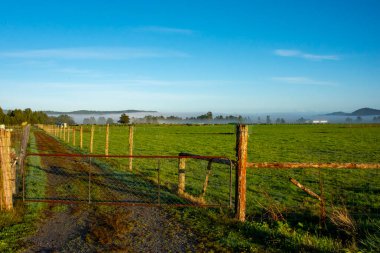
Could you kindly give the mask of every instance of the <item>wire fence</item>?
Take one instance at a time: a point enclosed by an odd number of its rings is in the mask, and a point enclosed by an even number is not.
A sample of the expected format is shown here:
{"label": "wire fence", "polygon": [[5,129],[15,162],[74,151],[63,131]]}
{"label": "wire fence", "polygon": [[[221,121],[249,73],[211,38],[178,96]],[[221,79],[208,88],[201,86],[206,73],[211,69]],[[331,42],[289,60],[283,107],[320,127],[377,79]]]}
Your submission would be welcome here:
{"label": "wire fence", "polygon": [[258,168],[249,170],[247,177],[250,180],[247,187],[247,203],[248,208],[247,213],[253,219],[259,217],[262,219],[287,220],[302,222],[306,218],[315,220],[331,218],[335,211],[339,210],[344,211],[354,218],[359,219],[365,218],[372,219],[378,219],[380,215],[380,169],[329,169],[323,168],[319,169],[309,168],[289,169]]}
{"label": "wire fence", "polygon": [[[231,167],[226,165],[209,162],[220,157],[202,157],[208,161],[193,157],[163,156],[120,156],[90,155],[60,154],[48,154],[27,154],[28,159],[32,157],[40,157],[43,165],[27,166],[24,179],[23,196],[24,201],[78,203],[83,202],[116,205],[136,205],[153,206],[160,205],[183,206],[201,206],[205,207],[220,206],[229,207],[232,202],[232,185],[230,179]],[[41,184],[41,178],[45,180],[45,192],[38,192],[31,190],[35,184]],[[186,160],[186,168],[183,172],[177,168],[180,160]],[[183,173],[183,191],[179,191],[179,173]],[[133,171],[129,171],[128,163],[130,158],[134,160]]]}

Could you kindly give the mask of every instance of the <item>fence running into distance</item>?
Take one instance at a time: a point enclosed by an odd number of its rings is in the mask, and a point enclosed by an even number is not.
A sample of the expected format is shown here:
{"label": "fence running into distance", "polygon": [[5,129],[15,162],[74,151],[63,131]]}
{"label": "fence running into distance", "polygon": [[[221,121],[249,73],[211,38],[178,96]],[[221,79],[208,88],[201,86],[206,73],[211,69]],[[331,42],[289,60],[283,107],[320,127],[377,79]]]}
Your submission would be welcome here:
{"label": "fence running into distance", "polygon": [[20,169],[24,160],[25,155],[29,137],[30,126],[21,127],[19,126],[13,126],[6,129],[0,129],[0,210],[12,210],[14,202],[13,197],[18,191],[21,173]]}

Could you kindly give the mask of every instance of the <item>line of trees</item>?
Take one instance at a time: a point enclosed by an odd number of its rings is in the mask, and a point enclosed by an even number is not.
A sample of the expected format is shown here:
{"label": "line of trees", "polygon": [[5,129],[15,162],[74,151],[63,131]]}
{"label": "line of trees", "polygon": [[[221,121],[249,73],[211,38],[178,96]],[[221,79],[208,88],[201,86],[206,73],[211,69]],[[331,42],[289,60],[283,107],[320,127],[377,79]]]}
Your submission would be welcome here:
{"label": "line of trees", "polygon": [[45,124],[49,122],[49,116],[45,113],[41,111],[33,111],[29,108],[28,108],[24,110],[19,109],[9,110],[5,113],[1,107],[0,108],[0,124],[11,125],[16,125],[21,124],[25,122],[33,124],[39,124],[37,123]]}
{"label": "line of trees", "polygon": [[56,117],[54,116],[48,116],[45,112],[41,111],[33,111],[29,108],[23,110],[19,109],[9,110],[5,113],[3,109],[0,106],[0,124],[11,125],[17,125],[21,124],[25,122],[31,124],[57,124],[66,123],[70,125],[76,124],[73,118],[67,115],[60,115]]}
{"label": "line of trees", "polygon": [[88,124],[86,125],[93,124],[103,125],[108,124],[114,124],[114,120],[111,118],[99,117],[97,120],[95,117],[91,117],[89,118],[84,118],[83,120],[83,124]]}
{"label": "line of trees", "polygon": [[[147,115],[142,118],[132,119],[133,123],[137,124],[141,123],[142,124],[146,123],[151,124],[157,124],[161,122],[185,122],[212,122],[212,121],[216,122],[220,121],[229,122],[242,122],[247,119],[244,118],[240,115],[236,116],[232,115],[225,116],[221,115],[214,117],[212,112],[208,112],[206,113],[198,116],[192,117],[188,117],[184,118],[176,116],[171,116],[165,117],[161,115],[159,116]],[[120,120],[119,123],[121,123]]]}

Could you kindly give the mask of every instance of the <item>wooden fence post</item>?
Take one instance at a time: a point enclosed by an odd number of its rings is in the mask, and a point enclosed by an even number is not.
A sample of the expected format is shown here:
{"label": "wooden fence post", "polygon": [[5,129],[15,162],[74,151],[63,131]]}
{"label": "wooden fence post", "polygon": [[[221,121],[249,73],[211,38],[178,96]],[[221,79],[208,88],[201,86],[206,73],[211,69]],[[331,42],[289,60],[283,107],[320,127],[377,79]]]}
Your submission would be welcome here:
{"label": "wooden fence post", "polygon": [[109,153],[109,124],[107,124],[106,127],[106,134],[105,149],[105,155],[108,155]]}
{"label": "wooden fence post", "polygon": [[208,188],[209,178],[211,174],[212,163],[212,159],[208,161],[207,169],[207,173],[205,179],[202,192],[201,197],[204,198],[206,194],[207,186]]}
{"label": "wooden fence post", "polygon": [[[19,162],[19,173],[22,175],[24,175],[24,167],[25,157],[29,139],[30,131],[30,125],[28,125],[23,128],[22,140],[21,143],[19,158],[18,156]],[[24,177],[22,176],[23,177],[22,188],[22,195],[24,201],[25,199],[25,190]],[[16,180],[16,183],[22,183]],[[17,187],[18,190],[21,187]]]}
{"label": "wooden fence post", "polygon": [[236,190],[235,195],[236,193],[235,202],[235,218],[243,222],[245,221],[246,203],[246,172],[247,156],[248,134],[248,127],[245,125],[237,125],[236,130],[236,157],[237,161],[236,176]]}
{"label": "wooden fence post", "polygon": [[76,128],[74,125],[73,130],[73,146],[76,146]]}
{"label": "wooden fence post", "polygon": [[178,167],[178,194],[183,194],[185,191],[185,175],[186,163],[186,159],[184,158],[179,158]]}
{"label": "wooden fence post", "polygon": [[10,157],[10,144],[11,132],[4,130],[0,130],[0,154],[1,180],[1,208],[7,210],[13,210],[13,186],[12,177]]}
{"label": "wooden fence post", "polygon": [[68,126],[67,131],[67,142],[70,143],[70,129]]}
{"label": "wooden fence post", "polygon": [[63,141],[66,141],[66,129],[67,128],[63,127]]}
{"label": "wooden fence post", "polygon": [[93,153],[93,145],[94,131],[94,125],[91,126],[91,130],[90,145],[90,153]]}
{"label": "wooden fence post", "polygon": [[80,129],[80,147],[82,150],[83,146],[83,127],[81,124]]}
{"label": "wooden fence post", "polygon": [[[134,128],[131,124],[131,126],[129,126],[129,155],[132,156],[133,154],[133,136]],[[131,156],[129,159],[129,170],[132,171],[133,169],[132,164],[133,166],[133,159]]]}

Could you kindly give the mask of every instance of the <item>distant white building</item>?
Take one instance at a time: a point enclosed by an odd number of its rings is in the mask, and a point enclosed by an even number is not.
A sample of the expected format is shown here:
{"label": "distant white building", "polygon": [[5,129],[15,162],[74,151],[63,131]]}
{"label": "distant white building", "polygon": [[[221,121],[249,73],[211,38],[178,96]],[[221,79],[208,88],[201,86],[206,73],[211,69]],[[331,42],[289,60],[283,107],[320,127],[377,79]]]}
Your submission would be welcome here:
{"label": "distant white building", "polygon": [[67,123],[60,123],[56,125],[60,127],[63,128],[67,128]]}
{"label": "distant white building", "polygon": [[314,120],[313,119],[312,124],[326,124],[329,122],[326,120]]}

